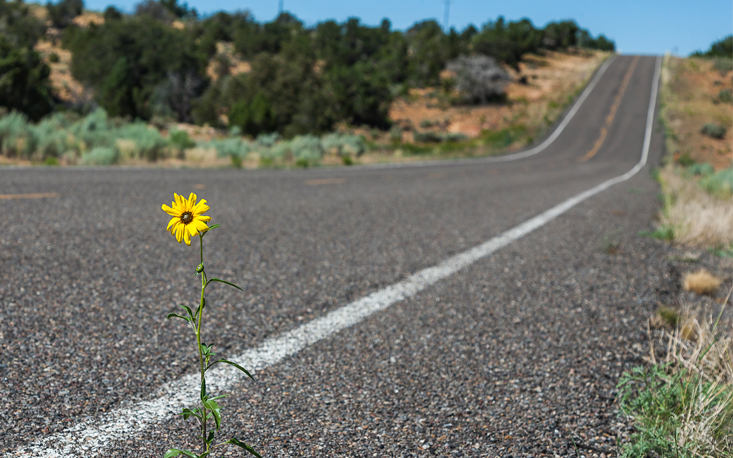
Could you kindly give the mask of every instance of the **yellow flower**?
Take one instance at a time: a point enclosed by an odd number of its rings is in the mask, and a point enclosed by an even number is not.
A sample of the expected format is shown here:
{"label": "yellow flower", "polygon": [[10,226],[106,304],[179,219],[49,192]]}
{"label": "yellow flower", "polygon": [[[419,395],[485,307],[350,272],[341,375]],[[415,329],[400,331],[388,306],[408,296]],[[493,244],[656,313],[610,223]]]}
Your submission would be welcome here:
{"label": "yellow flower", "polygon": [[174,193],[174,200],[171,207],[162,204],[162,210],[172,216],[167,228],[176,238],[178,242],[185,241],[187,245],[191,246],[191,237],[205,232],[209,229],[205,222],[211,221],[211,217],[202,215],[210,209],[206,202],[203,198],[199,203],[196,203],[197,198],[196,194],[191,193],[188,199]]}

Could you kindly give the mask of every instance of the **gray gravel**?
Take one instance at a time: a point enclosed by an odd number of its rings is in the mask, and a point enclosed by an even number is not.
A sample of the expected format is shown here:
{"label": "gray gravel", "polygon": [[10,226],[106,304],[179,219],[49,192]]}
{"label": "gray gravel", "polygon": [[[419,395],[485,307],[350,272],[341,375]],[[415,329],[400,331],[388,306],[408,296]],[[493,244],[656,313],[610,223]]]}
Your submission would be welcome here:
{"label": "gray gravel", "polygon": [[[199,184],[221,229],[207,238],[207,270],[243,285],[246,295],[221,288],[210,294],[207,334],[216,327],[219,354],[232,355],[477,244],[606,179],[627,171],[639,158],[654,59],[641,59],[605,145],[593,161],[576,162],[593,143],[631,58],[621,56],[555,145],[535,158],[514,163],[440,166],[423,169],[276,171],[121,170],[89,171],[49,169],[0,171],[0,193],[59,192],[58,199],[0,201],[6,225],[0,236],[0,396],[8,401],[0,409],[0,451],[9,451],[127,402],[144,399],[161,384],[195,370],[190,339],[182,325],[163,320],[176,304],[196,297],[196,284],[191,275],[199,250],[179,245],[164,230],[167,220],[159,205]],[[258,374],[258,384],[244,383],[225,404],[226,425],[269,456],[548,456],[574,454],[573,440],[582,456],[609,452],[624,429],[614,408],[614,386],[621,371],[638,362],[647,317],[676,281],[666,245],[636,235],[639,230],[652,228],[658,189],[645,170],[637,177],[587,201],[555,221],[466,270]],[[194,433],[181,419],[172,419],[159,428],[116,444],[109,456],[159,456],[169,446],[186,444]],[[309,187],[304,180],[343,176],[345,183]],[[619,240],[620,253],[612,255],[602,250],[609,237]],[[659,158],[661,143],[657,132],[652,142],[652,160]]]}

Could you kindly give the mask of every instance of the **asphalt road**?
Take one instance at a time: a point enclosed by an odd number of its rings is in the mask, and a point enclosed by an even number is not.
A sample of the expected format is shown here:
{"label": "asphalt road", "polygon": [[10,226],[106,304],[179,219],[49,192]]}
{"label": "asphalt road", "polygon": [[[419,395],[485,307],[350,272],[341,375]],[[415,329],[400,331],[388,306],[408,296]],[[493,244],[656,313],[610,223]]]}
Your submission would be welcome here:
{"label": "asphalt road", "polygon": [[[0,199],[0,400],[0,451],[7,456],[63,456],[160,457],[169,447],[196,447],[194,426],[173,415],[132,434],[123,433],[96,452],[83,449],[85,428],[78,430],[78,445],[58,454],[52,442],[70,428],[91,423],[161,396],[160,387],[197,370],[188,329],[164,318],[180,302],[195,304],[198,291],[194,273],[199,249],[178,244],[165,230],[168,219],[159,206],[192,191],[209,200],[212,223],[223,225],[206,240],[207,271],[242,285],[246,292],[211,287],[204,331],[221,356],[234,356],[487,241],[571,197],[630,170],[640,159],[657,59],[653,57],[616,56],[560,137],[542,152],[530,158],[505,163],[465,162],[427,167],[320,169],[299,171],[0,169],[0,195],[56,193],[57,197]],[[611,454],[625,428],[616,411],[614,387],[622,370],[637,363],[647,318],[665,275],[659,266],[660,246],[636,234],[651,227],[659,190],[648,170],[659,161],[662,145],[660,130],[654,127],[647,166],[634,177],[592,197],[511,244],[375,314],[257,372],[258,381],[233,384],[223,405],[225,434],[240,436],[266,456],[534,456]],[[605,138],[590,158],[605,126]]]}

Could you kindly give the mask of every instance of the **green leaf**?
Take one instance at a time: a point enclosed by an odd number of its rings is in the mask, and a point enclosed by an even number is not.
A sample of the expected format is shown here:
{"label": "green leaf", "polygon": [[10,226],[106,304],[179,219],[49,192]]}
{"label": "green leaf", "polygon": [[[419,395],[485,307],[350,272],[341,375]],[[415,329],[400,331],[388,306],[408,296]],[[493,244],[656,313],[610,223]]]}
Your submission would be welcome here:
{"label": "green leaf", "polygon": [[206,397],[206,383],[205,378],[202,378],[201,385],[201,400],[204,401]]}
{"label": "green leaf", "polygon": [[202,418],[201,414],[199,413],[197,409],[192,410],[188,408],[183,408],[181,414],[184,418],[185,420],[189,418],[190,416],[194,416],[200,419]]}
{"label": "green leaf", "polygon": [[188,314],[192,321],[194,318],[194,316],[192,311],[191,308],[185,305],[181,304],[179,304],[179,308],[180,307],[187,311]]}
{"label": "green leaf", "polygon": [[240,291],[244,291],[243,289],[236,285],[227,281],[222,280],[217,278],[212,278],[207,281],[207,285],[212,282],[218,282],[223,283],[236,288],[240,290]]}
{"label": "green leaf", "polygon": [[182,319],[188,322],[192,322],[192,319],[188,317],[183,316],[175,313],[170,313],[167,315],[167,319],[173,318],[174,317]]}
{"label": "green leaf", "polygon": [[204,307],[205,309],[206,303],[205,298],[202,298],[202,304],[201,304],[198,306],[194,315],[198,315],[199,314],[199,310],[203,311]]}
{"label": "green leaf", "polygon": [[228,441],[224,443],[229,443],[237,446],[242,448],[251,454],[259,458],[262,458],[260,454],[253,449],[252,447],[241,441],[235,438],[233,438]]}
{"label": "green leaf", "polygon": [[209,444],[214,440],[215,436],[215,432],[213,430],[211,431],[210,431],[207,439],[207,443],[209,443]]}
{"label": "green leaf", "polygon": [[221,359],[212,364],[208,367],[210,367],[219,362],[227,364],[236,368],[245,373],[252,381],[256,381],[250,373],[249,371],[248,371],[238,364],[228,360],[224,359]]}
{"label": "green leaf", "polygon": [[192,452],[183,450],[175,449],[170,449],[165,453],[164,458],[171,458],[176,457],[180,455],[184,455],[190,458],[198,458],[200,457]]}

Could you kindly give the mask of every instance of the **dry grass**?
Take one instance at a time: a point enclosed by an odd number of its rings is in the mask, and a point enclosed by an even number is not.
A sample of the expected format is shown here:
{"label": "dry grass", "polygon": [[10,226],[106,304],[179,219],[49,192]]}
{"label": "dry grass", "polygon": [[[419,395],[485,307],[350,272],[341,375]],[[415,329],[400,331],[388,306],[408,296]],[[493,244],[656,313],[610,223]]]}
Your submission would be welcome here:
{"label": "dry grass", "polygon": [[682,176],[680,171],[674,169],[672,165],[668,165],[660,173],[660,178],[665,199],[665,207],[660,219],[661,225],[673,228],[676,241],[685,244],[702,247],[725,247],[733,245],[733,197],[715,196],[707,192],[698,185],[695,179]]}
{"label": "dry grass", "polygon": [[685,273],[683,280],[683,287],[686,291],[690,291],[702,295],[710,295],[717,291],[721,283],[721,280],[711,274],[704,268],[694,272]]}

